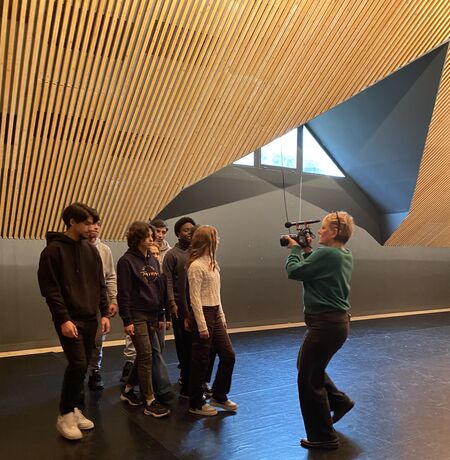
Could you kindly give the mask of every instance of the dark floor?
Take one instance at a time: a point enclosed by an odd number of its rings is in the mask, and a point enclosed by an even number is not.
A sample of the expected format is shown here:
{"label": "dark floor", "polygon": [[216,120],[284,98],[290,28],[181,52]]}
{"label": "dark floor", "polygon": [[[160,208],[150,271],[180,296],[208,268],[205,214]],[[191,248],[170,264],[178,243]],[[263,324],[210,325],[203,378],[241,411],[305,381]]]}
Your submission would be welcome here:
{"label": "dark floor", "polygon": [[[143,415],[142,409],[130,407],[119,401],[119,380],[122,363],[121,347],[105,348],[103,377],[107,386],[103,392],[89,394],[86,412],[96,423],[95,430],[85,434],[83,441],[69,442],[60,437],[55,429],[59,390],[65,363],[63,354],[48,354],[0,359],[0,458],[17,460],[28,459],[106,459],[110,460],[155,459],[244,459],[248,460],[329,459],[418,459],[437,460],[450,459],[448,440],[450,436],[450,314],[432,314],[421,316],[354,322],[350,338],[329,366],[329,374],[356,402],[355,409],[336,425],[341,439],[341,449],[330,452],[308,452],[299,446],[299,439],[305,435],[298,405],[296,383],[296,355],[305,329],[301,328],[231,335],[237,356],[231,398],[241,405],[236,415],[221,412],[216,418],[197,418],[187,413],[187,403],[175,400],[170,418],[157,420]],[[166,353],[171,378],[176,381],[178,374],[172,341],[168,341]]]}

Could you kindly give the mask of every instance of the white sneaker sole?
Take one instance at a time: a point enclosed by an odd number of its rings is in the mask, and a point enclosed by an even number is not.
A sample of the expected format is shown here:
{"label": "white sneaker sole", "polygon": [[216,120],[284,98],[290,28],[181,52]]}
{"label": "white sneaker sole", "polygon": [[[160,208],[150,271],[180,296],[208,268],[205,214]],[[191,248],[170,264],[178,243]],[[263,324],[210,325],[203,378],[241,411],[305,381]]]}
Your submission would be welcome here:
{"label": "white sneaker sole", "polygon": [[78,428],[81,430],[92,430],[94,427],[95,426],[93,422],[89,423],[91,424],[78,424]]}
{"label": "white sneaker sole", "polygon": [[80,430],[80,434],[78,434],[70,435],[66,433],[57,425],[56,428],[60,435],[66,439],[71,440],[79,440],[83,438],[83,435]]}
{"label": "white sneaker sole", "polygon": [[170,415],[170,411],[167,412],[162,414],[156,414],[150,411],[146,411],[144,408],[144,415],[151,416],[153,416],[155,418],[162,418],[167,416]]}
{"label": "white sneaker sole", "polygon": [[195,415],[204,416],[214,416],[218,414],[218,411],[214,410],[215,411],[204,411],[196,409],[191,409],[190,407],[189,412],[190,413]]}
{"label": "white sneaker sole", "polygon": [[232,412],[236,412],[239,406],[237,404],[234,406],[228,406],[217,401],[213,400],[211,400],[209,404],[212,406],[217,407],[219,407]]}

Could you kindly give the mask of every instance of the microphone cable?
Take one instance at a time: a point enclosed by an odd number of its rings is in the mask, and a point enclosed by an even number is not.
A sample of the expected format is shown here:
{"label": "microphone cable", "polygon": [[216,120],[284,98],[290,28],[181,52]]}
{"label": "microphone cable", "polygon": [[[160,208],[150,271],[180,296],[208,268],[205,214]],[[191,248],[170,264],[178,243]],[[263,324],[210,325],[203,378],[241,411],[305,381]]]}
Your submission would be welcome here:
{"label": "microphone cable", "polygon": [[[284,205],[286,218],[286,222],[289,222],[287,206],[286,194],[285,175],[285,171],[283,153],[283,148],[281,144],[281,174],[282,178],[283,196]],[[302,207],[302,184],[303,174],[301,170],[300,172],[299,191],[299,211],[298,220],[299,222],[303,219],[301,219]]]}
{"label": "microphone cable", "polygon": [[289,220],[288,215],[287,205],[286,194],[285,180],[284,173],[284,166],[282,166],[281,171],[282,177],[283,195],[284,203],[286,218],[286,222],[290,221]]}

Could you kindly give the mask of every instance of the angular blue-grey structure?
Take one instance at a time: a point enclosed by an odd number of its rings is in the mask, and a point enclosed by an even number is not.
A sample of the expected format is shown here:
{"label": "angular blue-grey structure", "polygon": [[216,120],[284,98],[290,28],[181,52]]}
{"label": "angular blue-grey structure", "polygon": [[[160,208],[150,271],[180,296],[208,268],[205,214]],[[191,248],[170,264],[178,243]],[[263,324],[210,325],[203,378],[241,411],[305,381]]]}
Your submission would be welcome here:
{"label": "angular blue-grey structure", "polygon": [[310,121],[308,126],[315,137],[340,167],[361,189],[380,211],[380,229],[382,244],[396,230],[409,211],[425,144],[447,51],[448,43],[427,54],[353,97]]}

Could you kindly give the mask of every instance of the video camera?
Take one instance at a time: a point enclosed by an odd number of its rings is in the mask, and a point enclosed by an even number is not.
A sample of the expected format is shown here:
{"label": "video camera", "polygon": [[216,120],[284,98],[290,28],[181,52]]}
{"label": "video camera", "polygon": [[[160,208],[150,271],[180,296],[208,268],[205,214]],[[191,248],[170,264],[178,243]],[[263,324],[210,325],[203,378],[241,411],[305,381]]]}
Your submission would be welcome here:
{"label": "video camera", "polygon": [[[289,229],[295,225],[297,233],[289,233],[289,237],[293,239],[299,244],[301,248],[309,247],[308,241],[308,237],[315,238],[315,235],[309,227],[310,223],[311,224],[322,222],[319,220],[305,220],[307,221],[291,222],[286,222],[285,227]],[[288,241],[285,235],[280,237],[280,246],[288,246]]]}

